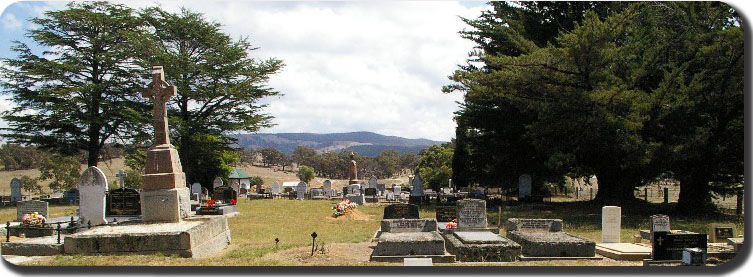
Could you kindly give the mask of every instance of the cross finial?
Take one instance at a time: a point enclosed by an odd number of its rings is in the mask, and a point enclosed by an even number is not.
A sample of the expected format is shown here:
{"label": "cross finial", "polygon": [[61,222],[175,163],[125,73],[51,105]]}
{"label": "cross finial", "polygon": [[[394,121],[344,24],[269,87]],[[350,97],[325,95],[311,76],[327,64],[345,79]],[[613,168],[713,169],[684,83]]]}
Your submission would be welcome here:
{"label": "cross finial", "polygon": [[151,98],[154,102],[153,113],[153,120],[155,131],[155,145],[170,144],[168,135],[167,114],[166,104],[170,97],[177,95],[177,88],[168,84],[164,79],[164,72],[162,66],[152,66],[152,82],[147,90],[142,92],[143,97]]}

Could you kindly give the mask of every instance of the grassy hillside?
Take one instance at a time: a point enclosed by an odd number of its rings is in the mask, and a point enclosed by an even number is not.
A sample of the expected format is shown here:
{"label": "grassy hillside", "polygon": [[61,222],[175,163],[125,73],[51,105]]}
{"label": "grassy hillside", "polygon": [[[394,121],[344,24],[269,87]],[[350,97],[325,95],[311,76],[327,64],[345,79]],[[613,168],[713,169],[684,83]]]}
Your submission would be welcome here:
{"label": "grassy hillside", "polygon": [[[28,170],[0,171],[0,195],[10,195],[10,183],[13,178],[17,178],[24,175],[35,178],[39,177],[40,173],[38,169],[32,169]],[[125,169],[123,163],[123,159],[115,159],[104,162],[100,162],[98,166],[106,176],[108,183],[109,183],[118,178],[115,176],[120,169]],[[47,190],[49,181],[41,183],[44,190]],[[81,166],[81,172],[85,169],[87,165],[83,164]]]}

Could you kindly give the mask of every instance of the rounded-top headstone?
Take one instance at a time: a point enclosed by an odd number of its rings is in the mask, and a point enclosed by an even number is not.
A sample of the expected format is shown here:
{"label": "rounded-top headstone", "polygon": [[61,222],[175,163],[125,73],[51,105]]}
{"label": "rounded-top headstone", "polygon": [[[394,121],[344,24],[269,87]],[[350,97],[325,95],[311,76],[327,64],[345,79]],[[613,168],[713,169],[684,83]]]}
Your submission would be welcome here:
{"label": "rounded-top headstone", "polygon": [[191,193],[194,194],[201,194],[201,184],[199,183],[193,183],[191,186]]}
{"label": "rounded-top headstone", "polygon": [[98,168],[93,166],[88,168],[82,173],[78,183],[80,207],[80,216],[85,223],[91,222],[91,225],[101,225],[107,223],[105,216],[106,197],[105,192],[108,184],[104,173]]}
{"label": "rounded-top headstone", "polygon": [[213,182],[213,188],[215,188],[220,187],[224,185],[224,183],[222,179],[223,178],[217,177],[216,177]]}

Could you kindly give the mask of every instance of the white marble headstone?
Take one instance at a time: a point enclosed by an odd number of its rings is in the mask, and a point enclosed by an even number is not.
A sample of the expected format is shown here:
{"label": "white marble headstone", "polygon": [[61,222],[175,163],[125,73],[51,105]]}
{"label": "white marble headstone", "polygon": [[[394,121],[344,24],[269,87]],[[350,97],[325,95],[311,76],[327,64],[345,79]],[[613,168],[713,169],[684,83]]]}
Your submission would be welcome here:
{"label": "white marble headstone", "polygon": [[519,180],[519,197],[518,195],[519,200],[520,200],[529,196],[531,196],[532,186],[532,180],[531,176],[527,174],[522,174],[524,175],[520,175]]}
{"label": "white marble headstone", "polygon": [[272,186],[272,193],[275,194],[280,194],[281,192],[280,188],[280,184],[276,181],[275,181]]}
{"label": "white marble headstone", "polygon": [[191,186],[191,193],[194,194],[201,194],[201,189],[202,187],[200,183],[193,183]]}
{"label": "white marble headstone", "polygon": [[412,196],[422,196],[424,192],[423,189],[423,184],[424,182],[421,177],[417,174],[412,181],[411,197]]}
{"label": "white marble headstone", "polygon": [[11,189],[11,202],[19,201],[23,201],[23,196],[21,188],[21,182],[18,178],[13,178],[10,183]]}
{"label": "white marble headstone", "polygon": [[367,188],[377,188],[378,180],[376,177],[377,176],[373,176],[369,179]]}
{"label": "white marble headstone", "polygon": [[604,206],[602,209],[602,243],[620,243],[621,219],[621,207],[617,206]]}
{"label": "white marble headstone", "polygon": [[215,188],[220,187],[224,185],[224,183],[222,179],[223,178],[217,177],[216,177],[213,182],[213,188]]}
{"label": "white marble headstone", "polygon": [[92,226],[106,224],[105,213],[106,197],[105,192],[108,184],[104,174],[98,167],[89,167],[82,173],[78,185],[80,202],[80,217],[85,225],[90,221]]}
{"label": "white marble headstone", "polygon": [[395,197],[399,197],[399,196],[401,192],[401,186],[393,186],[393,190]]}

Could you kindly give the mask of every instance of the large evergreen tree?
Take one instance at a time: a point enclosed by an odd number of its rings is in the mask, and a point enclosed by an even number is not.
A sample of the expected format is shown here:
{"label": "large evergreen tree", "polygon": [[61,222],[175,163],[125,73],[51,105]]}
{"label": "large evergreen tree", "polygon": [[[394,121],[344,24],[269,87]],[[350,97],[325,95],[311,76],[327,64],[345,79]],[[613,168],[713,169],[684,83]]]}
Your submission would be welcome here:
{"label": "large evergreen tree", "polygon": [[[155,7],[142,10],[141,15],[150,27],[152,39],[141,45],[143,66],[164,65],[166,80],[177,87],[178,95],[169,102],[171,131],[189,182],[200,182],[207,186],[215,176],[225,176],[229,174],[230,164],[236,160],[231,147],[234,140],[230,135],[240,131],[253,132],[271,124],[271,117],[260,110],[265,106],[258,102],[262,97],[278,95],[278,92],[266,86],[269,77],[280,70],[283,65],[279,59],[258,60],[249,55],[255,48],[244,38],[236,40],[222,32],[220,24],[208,21],[203,15],[184,9],[175,14]],[[212,149],[207,151],[195,151],[198,149]]]}
{"label": "large evergreen tree", "polygon": [[3,129],[3,136],[14,142],[34,144],[68,154],[76,154],[82,150],[88,153],[88,166],[96,166],[102,149],[109,140],[116,139],[127,139],[140,132],[134,126],[144,123],[148,113],[138,96],[139,88],[143,86],[141,76],[144,71],[133,63],[136,53],[131,47],[142,29],[142,21],[133,15],[131,9],[122,5],[99,2],[72,2],[63,10],[46,12],[42,17],[31,19],[36,26],[28,32],[27,36],[44,49],[44,53],[35,53],[26,44],[16,41],[12,49],[18,57],[5,59],[0,84],[3,93],[11,96],[15,106],[1,115],[10,126]]}
{"label": "large evergreen tree", "polygon": [[[724,3],[636,3],[609,9],[589,8],[582,21],[574,23],[572,30],[562,30],[544,46],[541,38],[526,35],[525,24],[515,20],[515,8],[503,6],[511,11],[498,18],[491,12],[470,24],[478,30],[469,37],[480,44],[480,50],[468,65],[455,72],[452,78],[457,83],[446,87],[446,91],[459,90],[465,92],[465,101],[456,119],[465,129],[470,149],[472,170],[484,172],[485,167],[516,172],[533,169],[534,177],[554,178],[565,174],[573,176],[596,175],[600,184],[596,201],[615,204],[634,201],[633,189],[666,172],[681,181],[680,207],[709,208],[711,190],[742,182],[743,70],[743,26],[734,11]],[[550,14],[567,14],[571,9],[552,9],[542,10]],[[520,9],[530,12],[537,9],[523,5]],[[540,16],[528,22],[540,22]]]}

